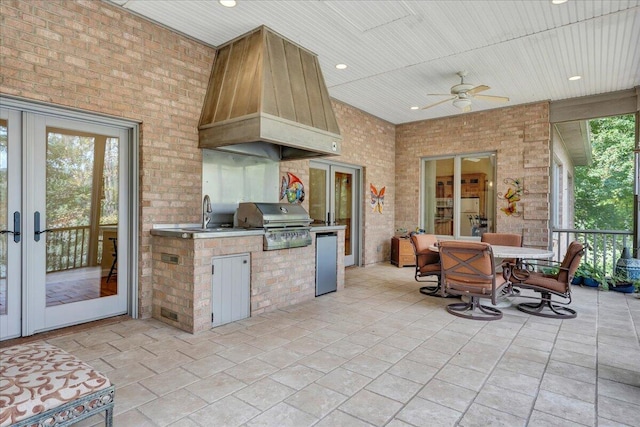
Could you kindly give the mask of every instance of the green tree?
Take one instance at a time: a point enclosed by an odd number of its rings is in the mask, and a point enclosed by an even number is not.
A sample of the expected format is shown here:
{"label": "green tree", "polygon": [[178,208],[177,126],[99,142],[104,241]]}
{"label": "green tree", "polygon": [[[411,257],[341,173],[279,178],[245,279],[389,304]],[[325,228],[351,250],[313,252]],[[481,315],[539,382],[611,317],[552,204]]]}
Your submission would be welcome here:
{"label": "green tree", "polygon": [[589,121],[590,126],[592,149],[592,163],[587,166],[580,166],[575,168],[575,228],[609,230],[631,230],[633,219],[633,159],[635,120],[633,115],[626,115],[603,118]]}
{"label": "green tree", "polygon": [[91,194],[93,173],[93,161],[94,139],[89,137],[66,135],[49,132],[47,143],[47,183],[46,187],[47,213],[47,227],[52,228],[90,225]]}

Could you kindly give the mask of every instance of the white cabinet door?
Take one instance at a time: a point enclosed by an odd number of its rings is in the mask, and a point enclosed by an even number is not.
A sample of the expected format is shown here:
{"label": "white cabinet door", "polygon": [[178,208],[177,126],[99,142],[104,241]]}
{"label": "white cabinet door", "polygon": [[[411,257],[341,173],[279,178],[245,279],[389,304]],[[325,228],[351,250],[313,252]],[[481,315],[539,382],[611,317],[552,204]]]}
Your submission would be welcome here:
{"label": "white cabinet door", "polygon": [[250,316],[250,254],[240,254],[212,258],[212,326],[217,326],[238,320],[246,318]]}

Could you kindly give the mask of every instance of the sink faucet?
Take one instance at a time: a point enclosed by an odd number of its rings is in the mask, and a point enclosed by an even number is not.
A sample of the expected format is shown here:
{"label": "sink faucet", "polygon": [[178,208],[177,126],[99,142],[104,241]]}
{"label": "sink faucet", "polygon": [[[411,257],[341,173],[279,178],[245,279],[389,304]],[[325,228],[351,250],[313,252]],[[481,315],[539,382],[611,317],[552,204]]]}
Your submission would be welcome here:
{"label": "sink faucet", "polygon": [[203,200],[202,211],[202,228],[206,228],[211,219],[209,215],[210,214],[212,213],[211,203],[209,195],[205,195]]}

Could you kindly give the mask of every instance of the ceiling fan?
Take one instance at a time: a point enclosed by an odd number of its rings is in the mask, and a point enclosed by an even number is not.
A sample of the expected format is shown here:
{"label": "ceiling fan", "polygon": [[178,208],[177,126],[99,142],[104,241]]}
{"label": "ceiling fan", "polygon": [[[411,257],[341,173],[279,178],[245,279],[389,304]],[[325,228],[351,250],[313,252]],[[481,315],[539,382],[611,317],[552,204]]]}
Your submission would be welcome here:
{"label": "ceiling fan", "polygon": [[472,99],[480,99],[495,102],[509,102],[509,97],[485,95],[478,95],[478,93],[491,89],[489,86],[483,85],[474,86],[473,84],[465,83],[464,79],[467,75],[467,71],[459,71],[457,74],[461,79],[460,83],[451,87],[450,94],[426,94],[429,96],[449,96],[447,99],[422,107],[423,110],[445,103],[453,99],[452,105],[462,110],[462,112],[467,112],[471,110]]}

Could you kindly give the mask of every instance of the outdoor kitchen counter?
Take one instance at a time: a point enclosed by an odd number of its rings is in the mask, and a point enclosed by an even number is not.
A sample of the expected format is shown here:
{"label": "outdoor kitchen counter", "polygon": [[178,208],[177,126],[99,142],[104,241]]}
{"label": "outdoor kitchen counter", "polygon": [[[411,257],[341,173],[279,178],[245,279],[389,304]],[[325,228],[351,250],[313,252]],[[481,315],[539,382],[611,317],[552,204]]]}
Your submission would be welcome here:
{"label": "outdoor kitchen counter", "polygon": [[158,228],[155,227],[151,229],[150,233],[154,236],[159,236],[189,239],[215,238],[247,236],[264,235],[264,229],[225,228],[217,228],[206,230],[196,227],[169,227],[163,226]]}
{"label": "outdoor kitchen counter", "polygon": [[[216,238],[264,235],[264,229],[255,229],[235,228],[225,227],[213,228],[205,230],[193,224],[186,224],[166,225],[154,225],[150,232],[154,236],[159,236],[189,239]],[[311,232],[335,232],[346,229],[346,225],[317,225],[311,224]]]}
{"label": "outdoor kitchen counter", "polygon": [[250,315],[255,316],[267,312],[280,309],[315,298],[316,248],[316,233],[336,232],[337,236],[337,291],[344,289],[344,255],[345,225],[330,226],[320,225],[311,227],[312,243],[308,246],[264,251],[264,230],[231,228],[223,231],[201,231],[197,224],[156,225],[150,232],[152,236],[152,316],[156,319],[191,333],[196,333],[211,329],[212,297],[212,258],[249,254],[251,266],[250,283]]}

